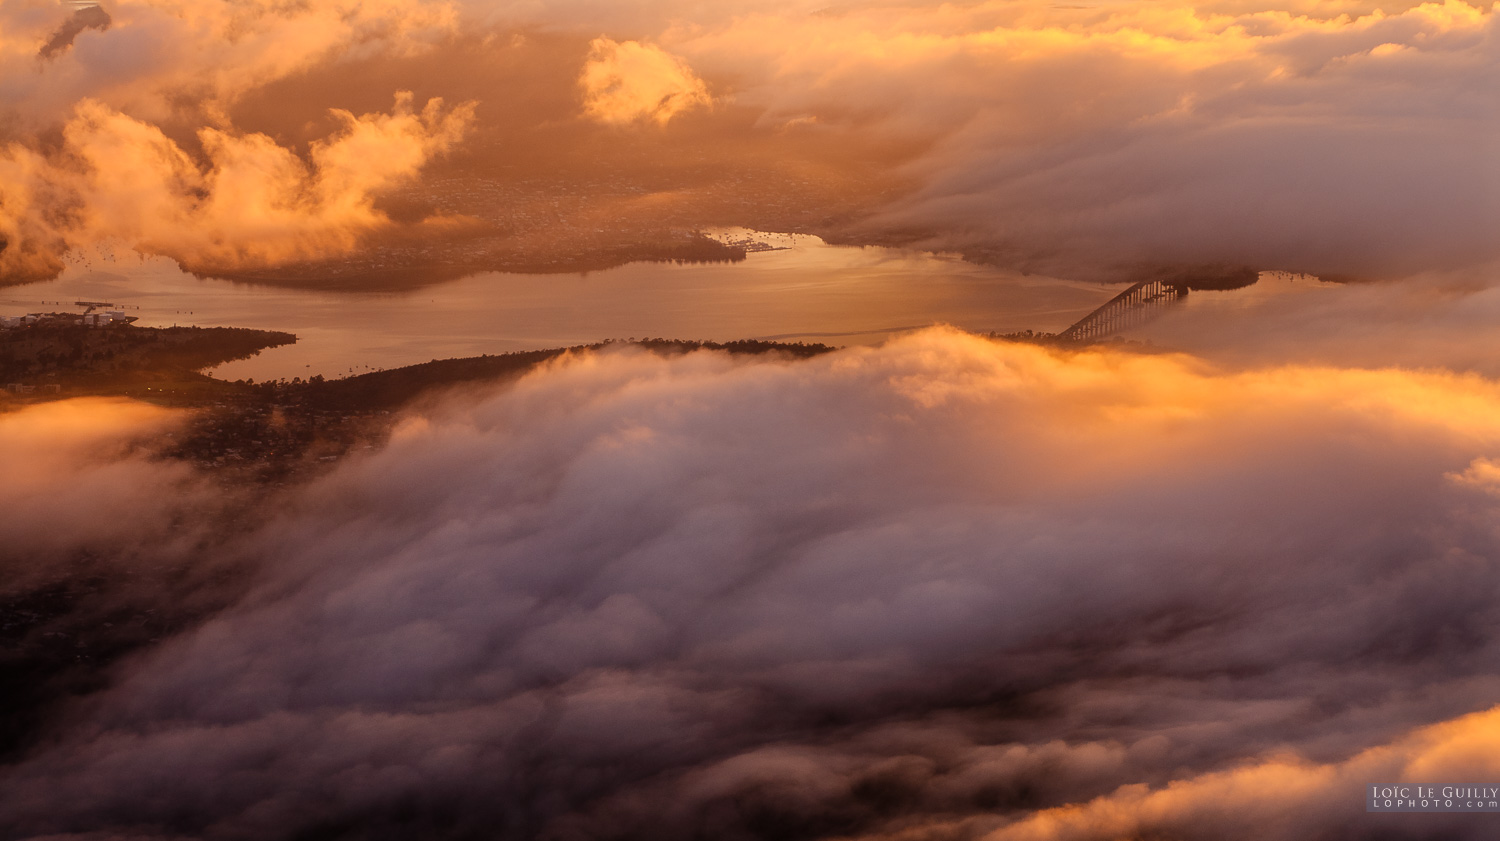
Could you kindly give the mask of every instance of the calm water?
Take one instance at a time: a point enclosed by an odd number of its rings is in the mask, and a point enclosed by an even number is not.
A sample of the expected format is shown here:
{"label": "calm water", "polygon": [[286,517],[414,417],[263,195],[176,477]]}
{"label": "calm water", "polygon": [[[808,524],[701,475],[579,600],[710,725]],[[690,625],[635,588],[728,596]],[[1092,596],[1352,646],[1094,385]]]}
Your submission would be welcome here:
{"label": "calm water", "polygon": [[124,304],[143,326],[239,326],[292,332],[300,341],[210,371],[217,377],[267,379],[318,374],[333,377],[445,358],[588,343],[610,338],[649,337],[716,340],[767,338],[846,344],[875,343],[898,331],[943,322],[974,331],[1060,330],[1112,296],[1119,289],[975,266],[950,256],[879,248],[832,247],[809,235],[753,234],[754,238],[785,249],[751,254],[742,263],[687,266],[641,263],[580,275],[532,275],[484,273],[406,293],[384,294],[305,292],[191,277],[167,259],[87,255],[54,281],[0,290],[0,315],[42,310],[72,310],[76,299]]}

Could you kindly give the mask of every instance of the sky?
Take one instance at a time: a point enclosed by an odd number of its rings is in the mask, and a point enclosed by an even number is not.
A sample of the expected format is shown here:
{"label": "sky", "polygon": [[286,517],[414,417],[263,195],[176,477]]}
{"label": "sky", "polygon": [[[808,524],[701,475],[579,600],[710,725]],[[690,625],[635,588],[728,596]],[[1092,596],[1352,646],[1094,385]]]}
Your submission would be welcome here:
{"label": "sky", "polygon": [[[578,228],[608,237],[732,224],[814,234],[832,243],[922,249],[1065,280],[1207,279],[1249,271],[1305,272],[1342,285],[1218,306],[1207,290],[1127,344],[1061,349],[936,326],[806,359],[702,351],[665,357],[626,345],[564,354],[515,380],[456,388],[396,412],[390,437],[284,487],[248,488],[161,453],[193,413],[120,398],[76,397],[0,411],[0,613],[70,581],[92,588],[44,633],[78,635],[123,612],[166,617],[119,659],[61,690],[0,753],[0,836],[57,841],[220,839],[841,839],[857,841],[1115,841],[1119,839],[1479,839],[1493,837],[1493,814],[1365,814],[1370,783],[1500,783],[1500,368],[1493,363],[1500,204],[1500,4],[1327,2],[899,2],[478,0],[123,0],[76,12],[49,0],[0,0],[0,284],[52,278],[75,248],[122,247],[210,272],[356,259],[389,241],[451,245],[490,236],[515,253],[549,253]],[[514,227],[444,197],[481,181],[509,201],[561,207],[544,227]]]}

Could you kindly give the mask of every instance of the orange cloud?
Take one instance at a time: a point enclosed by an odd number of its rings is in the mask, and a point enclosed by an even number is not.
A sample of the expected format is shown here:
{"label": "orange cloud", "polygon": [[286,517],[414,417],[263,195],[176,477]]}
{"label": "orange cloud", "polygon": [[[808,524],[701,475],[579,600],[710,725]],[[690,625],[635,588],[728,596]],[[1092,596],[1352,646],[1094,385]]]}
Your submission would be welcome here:
{"label": "orange cloud", "polygon": [[59,207],[65,200],[48,180],[49,168],[40,156],[18,145],[14,145],[0,151],[0,280],[24,281],[46,279],[64,268],[59,256],[66,246],[61,234],[54,226]]}
{"label": "orange cloud", "polygon": [[[1320,837],[1350,826],[1364,811],[1363,795],[1370,785],[1380,783],[1423,785],[1492,780],[1500,771],[1500,707],[1415,730],[1393,743],[1366,750],[1341,763],[1315,764],[1289,756],[1272,758],[1240,768],[1183,779],[1156,790],[1134,784],[1090,802],[1046,810],[983,837],[987,841],[1108,841],[1121,838],[1162,837],[1286,839]],[[1452,826],[1454,815],[1427,815],[1433,835],[1443,835],[1442,828]]]}
{"label": "orange cloud", "polygon": [[209,163],[201,167],[158,128],[89,99],[82,102],[64,130],[66,155],[49,161],[15,147],[0,164],[27,177],[11,188],[21,198],[42,190],[71,193],[78,209],[71,217],[52,222],[11,220],[8,224],[20,245],[51,239],[119,241],[142,250],[201,264],[232,266],[348,252],[362,236],[390,221],[372,205],[377,195],[414,177],[429,159],[450,149],[461,139],[473,117],[472,103],[445,110],[437,98],[417,112],[408,93],[401,93],[391,113],[356,116],[340,109],[333,112],[343,125],[337,134],[312,144],[308,163],[267,136],[204,127],[198,134]]}
{"label": "orange cloud", "polygon": [[[6,588],[55,571],[48,565],[71,552],[136,542],[170,540],[166,532],[174,517],[211,498],[207,489],[188,466],[152,459],[139,445],[176,428],[183,415],[139,402],[104,399],[78,399],[41,404],[0,414],[0,453],[4,453],[5,482],[0,482],[0,542],[6,547],[4,571]],[[15,566],[16,558],[25,560],[25,568]]]}
{"label": "orange cloud", "polygon": [[[1396,275],[1477,265],[1497,258],[1493,87],[1473,82],[1493,75],[1497,15],[1483,3],[1255,2],[1055,4],[1039,0],[857,4],[823,8],[798,0],[729,0],[711,7],[679,0],[605,4],[592,0],[496,5],[456,0],[341,0],[312,4],[124,0],[110,5],[108,31],[83,30],[66,50],[39,65],[35,55],[64,17],[51,3],[9,4],[0,15],[0,101],[7,102],[4,124],[33,150],[85,100],[173,133],[202,126],[231,134],[226,116],[247,93],[287,79],[312,78],[350,60],[399,71],[403,60],[463,33],[485,38],[533,30],[596,38],[581,66],[548,69],[553,100],[576,100],[587,121],[610,126],[665,123],[714,103],[706,78],[739,118],[758,111],[757,124],[722,123],[753,152],[764,128],[795,126],[811,135],[902,150],[877,175],[915,188],[837,216],[825,232],[843,241],[902,241],[1060,276],[1120,279],[1144,267],[1226,265],[1339,274]],[[422,79],[438,93],[472,83],[465,69],[434,59]],[[40,194],[11,188],[9,230]],[[4,261],[43,271],[49,262],[13,251]],[[241,150],[273,170],[283,166],[272,150]],[[275,222],[256,212],[246,225],[274,229]],[[260,249],[227,237],[219,250]],[[40,232],[23,248],[44,255]]]}
{"label": "orange cloud", "polygon": [[598,38],[591,43],[591,51],[580,80],[584,95],[584,113],[603,123],[621,125],[645,121],[665,125],[676,115],[695,108],[708,106],[713,102],[704,82],[696,77],[687,63],[656,46],[633,41],[618,43],[607,38]]}
{"label": "orange cloud", "polygon": [[161,120],[184,106],[201,103],[210,116],[249,89],[355,52],[375,50],[396,54],[422,49],[456,29],[458,7],[447,0],[323,0],[317,3],[241,2],[234,0],[121,0],[104,4],[111,21],[108,32],[83,32],[68,50],[37,66],[37,51],[70,14],[66,4],[45,1],[8,5],[0,14],[0,78],[4,78],[5,108],[25,121],[43,125],[66,116],[80,99],[90,98],[144,120]]}

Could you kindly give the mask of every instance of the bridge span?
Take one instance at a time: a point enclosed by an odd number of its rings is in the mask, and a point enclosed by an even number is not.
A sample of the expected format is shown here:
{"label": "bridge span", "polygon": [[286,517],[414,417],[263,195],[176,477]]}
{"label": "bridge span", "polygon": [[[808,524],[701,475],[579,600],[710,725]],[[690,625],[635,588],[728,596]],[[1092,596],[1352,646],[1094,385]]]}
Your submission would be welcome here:
{"label": "bridge span", "polygon": [[1126,329],[1143,324],[1161,314],[1168,307],[1185,297],[1189,291],[1186,285],[1158,280],[1137,282],[1056,336],[1060,340],[1076,342],[1095,341]]}

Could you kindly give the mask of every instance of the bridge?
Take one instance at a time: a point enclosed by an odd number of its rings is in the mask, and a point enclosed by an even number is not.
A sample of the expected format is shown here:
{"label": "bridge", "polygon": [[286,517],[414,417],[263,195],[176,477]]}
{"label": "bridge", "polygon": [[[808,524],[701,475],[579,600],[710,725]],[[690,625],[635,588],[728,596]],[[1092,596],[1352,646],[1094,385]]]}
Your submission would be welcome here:
{"label": "bridge", "polygon": [[1129,328],[1141,325],[1161,314],[1168,307],[1185,297],[1189,291],[1185,285],[1158,280],[1137,282],[1056,336],[1060,340],[1075,342],[1085,342],[1097,340]]}

